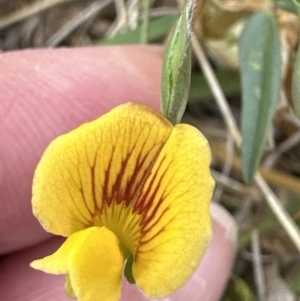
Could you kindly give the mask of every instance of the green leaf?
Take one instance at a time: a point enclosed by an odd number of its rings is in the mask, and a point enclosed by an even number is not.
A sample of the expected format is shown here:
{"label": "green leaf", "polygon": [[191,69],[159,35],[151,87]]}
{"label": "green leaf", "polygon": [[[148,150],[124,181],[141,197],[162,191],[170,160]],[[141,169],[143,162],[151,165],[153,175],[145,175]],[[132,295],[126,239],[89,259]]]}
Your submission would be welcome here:
{"label": "green leaf", "polygon": [[242,138],[242,166],[244,178],[247,183],[251,183],[253,179],[262,155],[266,139],[275,111],[276,104],[279,96],[281,81],[281,63],[280,46],[276,21],[273,14],[267,11],[261,11],[250,17],[246,23],[239,42],[242,89],[242,118],[241,122]]}
{"label": "green leaf", "polygon": [[294,0],[293,1],[289,0],[277,0],[276,3],[276,4],[279,8],[295,14],[297,14],[296,6],[293,2]]}
{"label": "green leaf", "polygon": [[291,286],[292,291],[298,294],[300,294],[300,265],[298,262],[298,265],[294,268],[296,268],[294,274],[294,276],[292,281]]}
{"label": "green leaf", "polygon": [[[300,44],[299,44],[295,63],[293,71],[292,86],[292,97],[294,109],[296,115],[300,120]],[[298,13],[299,19],[300,17],[300,1],[294,0],[293,0],[294,4],[296,7]]]}
{"label": "green leaf", "polygon": [[[241,91],[239,73],[234,71],[223,69],[215,69],[215,74],[222,89],[222,90],[227,97],[236,96],[240,95]],[[213,99],[213,95],[209,86],[208,87],[207,81],[202,73],[198,72],[192,72],[191,79],[190,91],[189,100],[190,103],[196,102],[200,100],[209,100]]]}
{"label": "green leaf", "polygon": [[229,282],[223,298],[222,301],[257,301],[257,300],[254,294],[249,287],[246,282],[240,278],[236,276],[232,276]]}
{"label": "green leaf", "polygon": [[[165,35],[170,31],[176,20],[178,16],[176,15],[170,15],[154,19],[149,22],[149,31],[148,40],[151,41],[156,39]],[[141,29],[141,24],[136,29],[128,31],[124,33],[120,33],[111,38],[106,38],[96,42],[96,44],[105,45],[129,44],[136,44],[140,43]]]}
{"label": "green leaf", "polygon": [[186,4],[178,20],[166,47],[164,55],[162,73],[161,96],[161,106],[162,112],[174,125],[180,122],[186,107],[190,88],[191,68],[191,52],[190,37],[192,24],[192,15],[194,4],[192,0],[186,2]]}

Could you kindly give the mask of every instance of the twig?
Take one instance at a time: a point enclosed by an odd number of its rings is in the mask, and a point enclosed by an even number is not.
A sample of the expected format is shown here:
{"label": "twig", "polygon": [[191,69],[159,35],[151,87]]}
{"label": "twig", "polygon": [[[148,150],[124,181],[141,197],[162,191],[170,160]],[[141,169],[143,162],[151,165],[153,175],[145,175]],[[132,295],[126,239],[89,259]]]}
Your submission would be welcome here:
{"label": "twig", "polygon": [[28,5],[21,9],[1,17],[0,18],[0,30],[13,24],[24,20],[25,19],[31,16],[42,12],[56,5],[72,1],[74,0],[40,0]]}
{"label": "twig", "polygon": [[234,140],[239,147],[241,144],[241,136],[238,129],[231,111],[223,92],[211,67],[197,39],[193,32],[191,37],[193,49],[200,64],[203,72],[220,109],[224,120]]}
{"label": "twig", "polygon": [[243,201],[243,205],[234,215],[235,220],[238,226],[240,226],[246,221],[249,216],[251,208],[252,208],[253,202],[253,198],[250,196],[246,196],[246,197]]}
{"label": "twig", "polygon": [[[297,177],[289,174],[285,172],[272,169],[267,169],[263,167],[259,167],[258,171],[263,177],[267,182],[270,185],[283,188],[293,193],[300,194],[300,179]],[[214,161],[222,164],[225,160],[225,148],[222,142],[218,141],[215,139],[210,138],[209,134],[212,130],[208,131],[203,127],[198,127],[208,138],[212,149],[213,157]],[[241,160],[238,155],[234,155],[232,169],[237,172],[241,173]],[[300,170],[300,164],[294,161],[290,163],[295,167],[299,166]]]}
{"label": "twig", "polygon": [[[197,58],[200,64],[205,77],[209,85],[222,114],[225,122],[231,134],[234,139],[237,146],[240,148],[242,139],[232,113],[221,88],[219,84],[211,66],[205,55],[201,46],[197,40],[194,34],[192,34],[192,45]],[[299,252],[300,250],[300,230],[292,219],[287,212],[280,201],[269,187],[258,171],[255,176],[254,180],[256,184],[262,192],[269,206],[275,215],[282,226],[286,231],[288,235],[293,242]]]}
{"label": "twig", "polygon": [[70,21],[62,27],[51,37],[46,41],[45,46],[49,47],[53,47],[56,46],[62,41],[72,32],[79,26],[91,18],[95,16],[103,9],[111,3],[114,1],[112,0],[98,0],[98,1],[91,3],[88,7],[78,14]]}
{"label": "twig", "polygon": [[[121,13],[125,16],[122,16],[123,19],[126,18],[126,27],[132,30],[136,28],[140,19],[141,21],[143,17],[143,14],[140,18],[139,9],[139,0],[130,0],[132,1],[128,1],[126,7],[125,5],[126,11]],[[168,15],[178,15],[180,11],[176,8],[172,7],[165,6],[167,7],[162,7],[152,8],[149,12],[149,17],[160,17]],[[120,30],[124,29],[123,26],[124,24],[121,22],[119,16],[118,19],[114,22],[113,23],[109,29],[106,34],[106,36],[111,38],[112,37],[117,34]],[[115,0],[118,1],[124,1],[122,0]]]}
{"label": "twig", "polygon": [[[290,113],[292,112],[288,112],[283,114],[283,119],[289,122],[295,126],[299,129],[300,129],[300,120],[295,116],[297,115]],[[280,95],[280,100],[279,104],[283,104],[281,106],[282,108],[289,107],[289,101],[284,88],[281,88]]]}
{"label": "twig", "polygon": [[[207,124],[194,117],[187,113],[182,120],[186,123],[190,123],[203,132],[203,133],[207,138],[212,149],[213,157],[214,161],[219,164],[223,165],[226,159],[226,150],[224,146],[224,139],[228,130],[217,120],[214,120],[213,123],[215,126],[211,126],[211,122]],[[283,188],[293,193],[300,194],[300,179],[285,172],[274,170],[276,169],[267,169],[261,166],[258,170],[268,184],[273,186]],[[241,173],[241,162],[240,157],[236,154],[234,154],[232,165],[232,170],[236,172]],[[254,188],[259,191],[260,194],[251,194],[254,199],[261,198],[261,192],[255,187],[247,187],[250,189]],[[298,162],[292,162],[293,166],[294,167],[298,165]],[[300,170],[300,163],[299,168]]]}
{"label": "twig", "polygon": [[[233,159],[234,155],[234,142],[230,133],[227,133],[226,146],[226,155],[222,170],[222,174],[226,175],[227,177],[230,173],[232,166]],[[217,186],[214,193],[214,197],[213,198],[215,202],[219,202],[221,198],[223,191],[223,187],[221,186]]]}
{"label": "twig", "polygon": [[253,267],[254,279],[257,292],[258,298],[259,301],[265,301],[266,299],[266,291],[264,275],[262,262],[261,253],[258,231],[255,229],[252,233],[252,255],[253,255],[252,259]]}
{"label": "twig", "polygon": [[115,0],[115,4],[116,8],[118,23],[120,24],[119,26],[120,28],[127,27],[128,19],[128,17],[126,9],[125,0]]}
{"label": "twig", "polygon": [[169,15],[178,15],[180,12],[178,8],[171,7],[167,6],[163,7],[152,8],[150,11],[150,16],[153,17],[159,17]]}
{"label": "twig", "polygon": [[272,168],[275,163],[276,163],[283,153],[300,144],[300,131],[298,131],[296,132],[290,136],[277,147],[276,151],[270,154],[265,160],[263,164],[264,167],[268,168]]}
{"label": "twig", "polygon": [[[251,250],[251,252],[244,248],[245,249],[241,249],[240,252],[243,259],[247,260],[252,262],[253,260],[254,255],[253,254]],[[267,254],[261,254],[260,258],[261,258],[262,263],[270,263],[274,261],[274,256],[271,254],[265,255]],[[251,239],[252,237],[253,230],[251,233]],[[257,231],[259,232],[258,229]]]}
{"label": "twig", "polygon": [[300,129],[300,121],[295,115],[290,113],[286,113],[285,115],[284,113],[283,119],[289,122],[295,126],[299,129]]}
{"label": "twig", "polygon": [[108,31],[106,35],[110,37],[114,37],[119,31],[126,30],[128,27],[128,14],[124,0],[115,0],[115,5],[116,9],[117,17],[115,21]]}
{"label": "twig", "polygon": [[241,183],[236,180],[229,177],[225,175],[224,174],[214,170],[211,170],[212,175],[216,182],[220,185],[227,190],[244,196],[246,195],[256,199],[261,195],[260,191],[255,187],[247,187]]}
{"label": "twig", "polygon": [[139,14],[139,0],[131,0],[129,1],[128,2],[128,6],[127,4],[128,10],[127,8],[128,14],[128,24],[130,29],[134,29],[138,26]]}

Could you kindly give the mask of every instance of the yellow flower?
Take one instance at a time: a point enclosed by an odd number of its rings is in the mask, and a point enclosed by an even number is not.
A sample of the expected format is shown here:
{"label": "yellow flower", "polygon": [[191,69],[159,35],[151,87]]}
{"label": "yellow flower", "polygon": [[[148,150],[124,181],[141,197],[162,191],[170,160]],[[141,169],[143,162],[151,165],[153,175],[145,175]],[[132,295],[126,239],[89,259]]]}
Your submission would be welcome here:
{"label": "yellow flower", "polygon": [[122,273],[126,261],[125,273],[129,279],[142,289],[149,298],[162,298],[174,292],[186,282],[199,264],[211,237],[211,225],[209,208],[214,182],[210,174],[210,152],[207,141],[199,131],[192,126],[181,124],[174,126],[160,114],[152,109],[140,104],[128,103],[117,107],[102,117],[55,139],[46,150],[36,170],[34,178],[32,203],[34,213],[46,230],[52,233],[68,237],[61,247],[53,254],[31,263],[31,267],[55,274],[66,274],[65,290],[68,295],[82,301],[115,301],[120,300]]}

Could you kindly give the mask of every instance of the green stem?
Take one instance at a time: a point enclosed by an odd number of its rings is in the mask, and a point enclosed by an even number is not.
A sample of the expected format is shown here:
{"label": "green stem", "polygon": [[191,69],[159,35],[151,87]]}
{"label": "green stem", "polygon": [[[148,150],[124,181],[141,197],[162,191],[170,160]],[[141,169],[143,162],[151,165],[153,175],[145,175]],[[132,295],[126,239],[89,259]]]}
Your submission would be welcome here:
{"label": "green stem", "polygon": [[142,18],[141,29],[140,42],[143,44],[147,44],[148,40],[149,28],[149,22],[150,4],[150,0],[143,0],[141,1],[142,7]]}

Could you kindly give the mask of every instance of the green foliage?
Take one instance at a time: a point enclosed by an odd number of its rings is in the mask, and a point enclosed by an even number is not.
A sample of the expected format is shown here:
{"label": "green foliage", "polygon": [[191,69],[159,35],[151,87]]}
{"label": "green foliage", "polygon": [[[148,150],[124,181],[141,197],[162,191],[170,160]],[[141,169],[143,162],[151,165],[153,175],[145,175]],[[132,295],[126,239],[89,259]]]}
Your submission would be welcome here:
{"label": "green foliage", "polygon": [[[296,59],[294,67],[292,85],[292,96],[295,114],[296,114],[299,119],[300,117],[300,48],[298,45],[298,50]],[[297,12],[300,18],[300,1],[298,0],[293,0],[295,6],[297,10]]]}
{"label": "green foliage", "polygon": [[[169,33],[177,18],[177,15],[168,15],[163,17],[157,18],[149,21],[148,36],[148,41],[152,41],[165,35]],[[141,42],[140,40],[142,28],[140,24],[138,27],[133,30],[130,30],[124,33],[119,33],[111,38],[106,38],[96,42],[96,44],[103,45],[107,45],[130,44],[137,44]]]}
{"label": "green foliage", "polygon": [[[239,73],[234,71],[223,69],[215,70],[215,74],[222,89],[225,95],[229,97],[234,96],[240,95],[241,91]],[[199,72],[192,72],[191,81],[191,85],[189,98],[189,102],[195,102],[201,100],[207,100],[213,99],[213,95],[211,91],[203,74]]]}
{"label": "green foliage", "polygon": [[291,290],[294,292],[298,294],[300,294],[300,264],[298,264],[297,267],[296,272],[295,272],[291,286]]}
{"label": "green foliage", "polygon": [[193,5],[193,1],[188,1],[183,10],[169,39],[164,55],[162,73],[161,96],[161,106],[162,112],[174,125],[180,122],[186,107],[186,105],[188,98],[190,86],[191,68],[191,50],[190,39]]}
{"label": "green foliage", "polygon": [[251,183],[253,179],[262,155],[266,139],[275,111],[276,104],[278,99],[281,83],[281,64],[280,47],[277,27],[274,15],[266,11],[260,11],[249,18],[242,33],[240,40],[240,56],[242,87],[242,118],[241,122],[242,132],[242,166],[244,178],[247,183]]}
{"label": "green foliage", "polygon": [[257,301],[257,300],[254,294],[246,283],[240,278],[236,276],[233,276],[230,280],[223,298],[222,301]]}
{"label": "green foliage", "polygon": [[280,7],[282,9],[290,12],[296,14],[297,12],[295,4],[293,2],[294,0],[293,1],[289,0],[278,0],[277,2],[276,0],[278,7]]}

